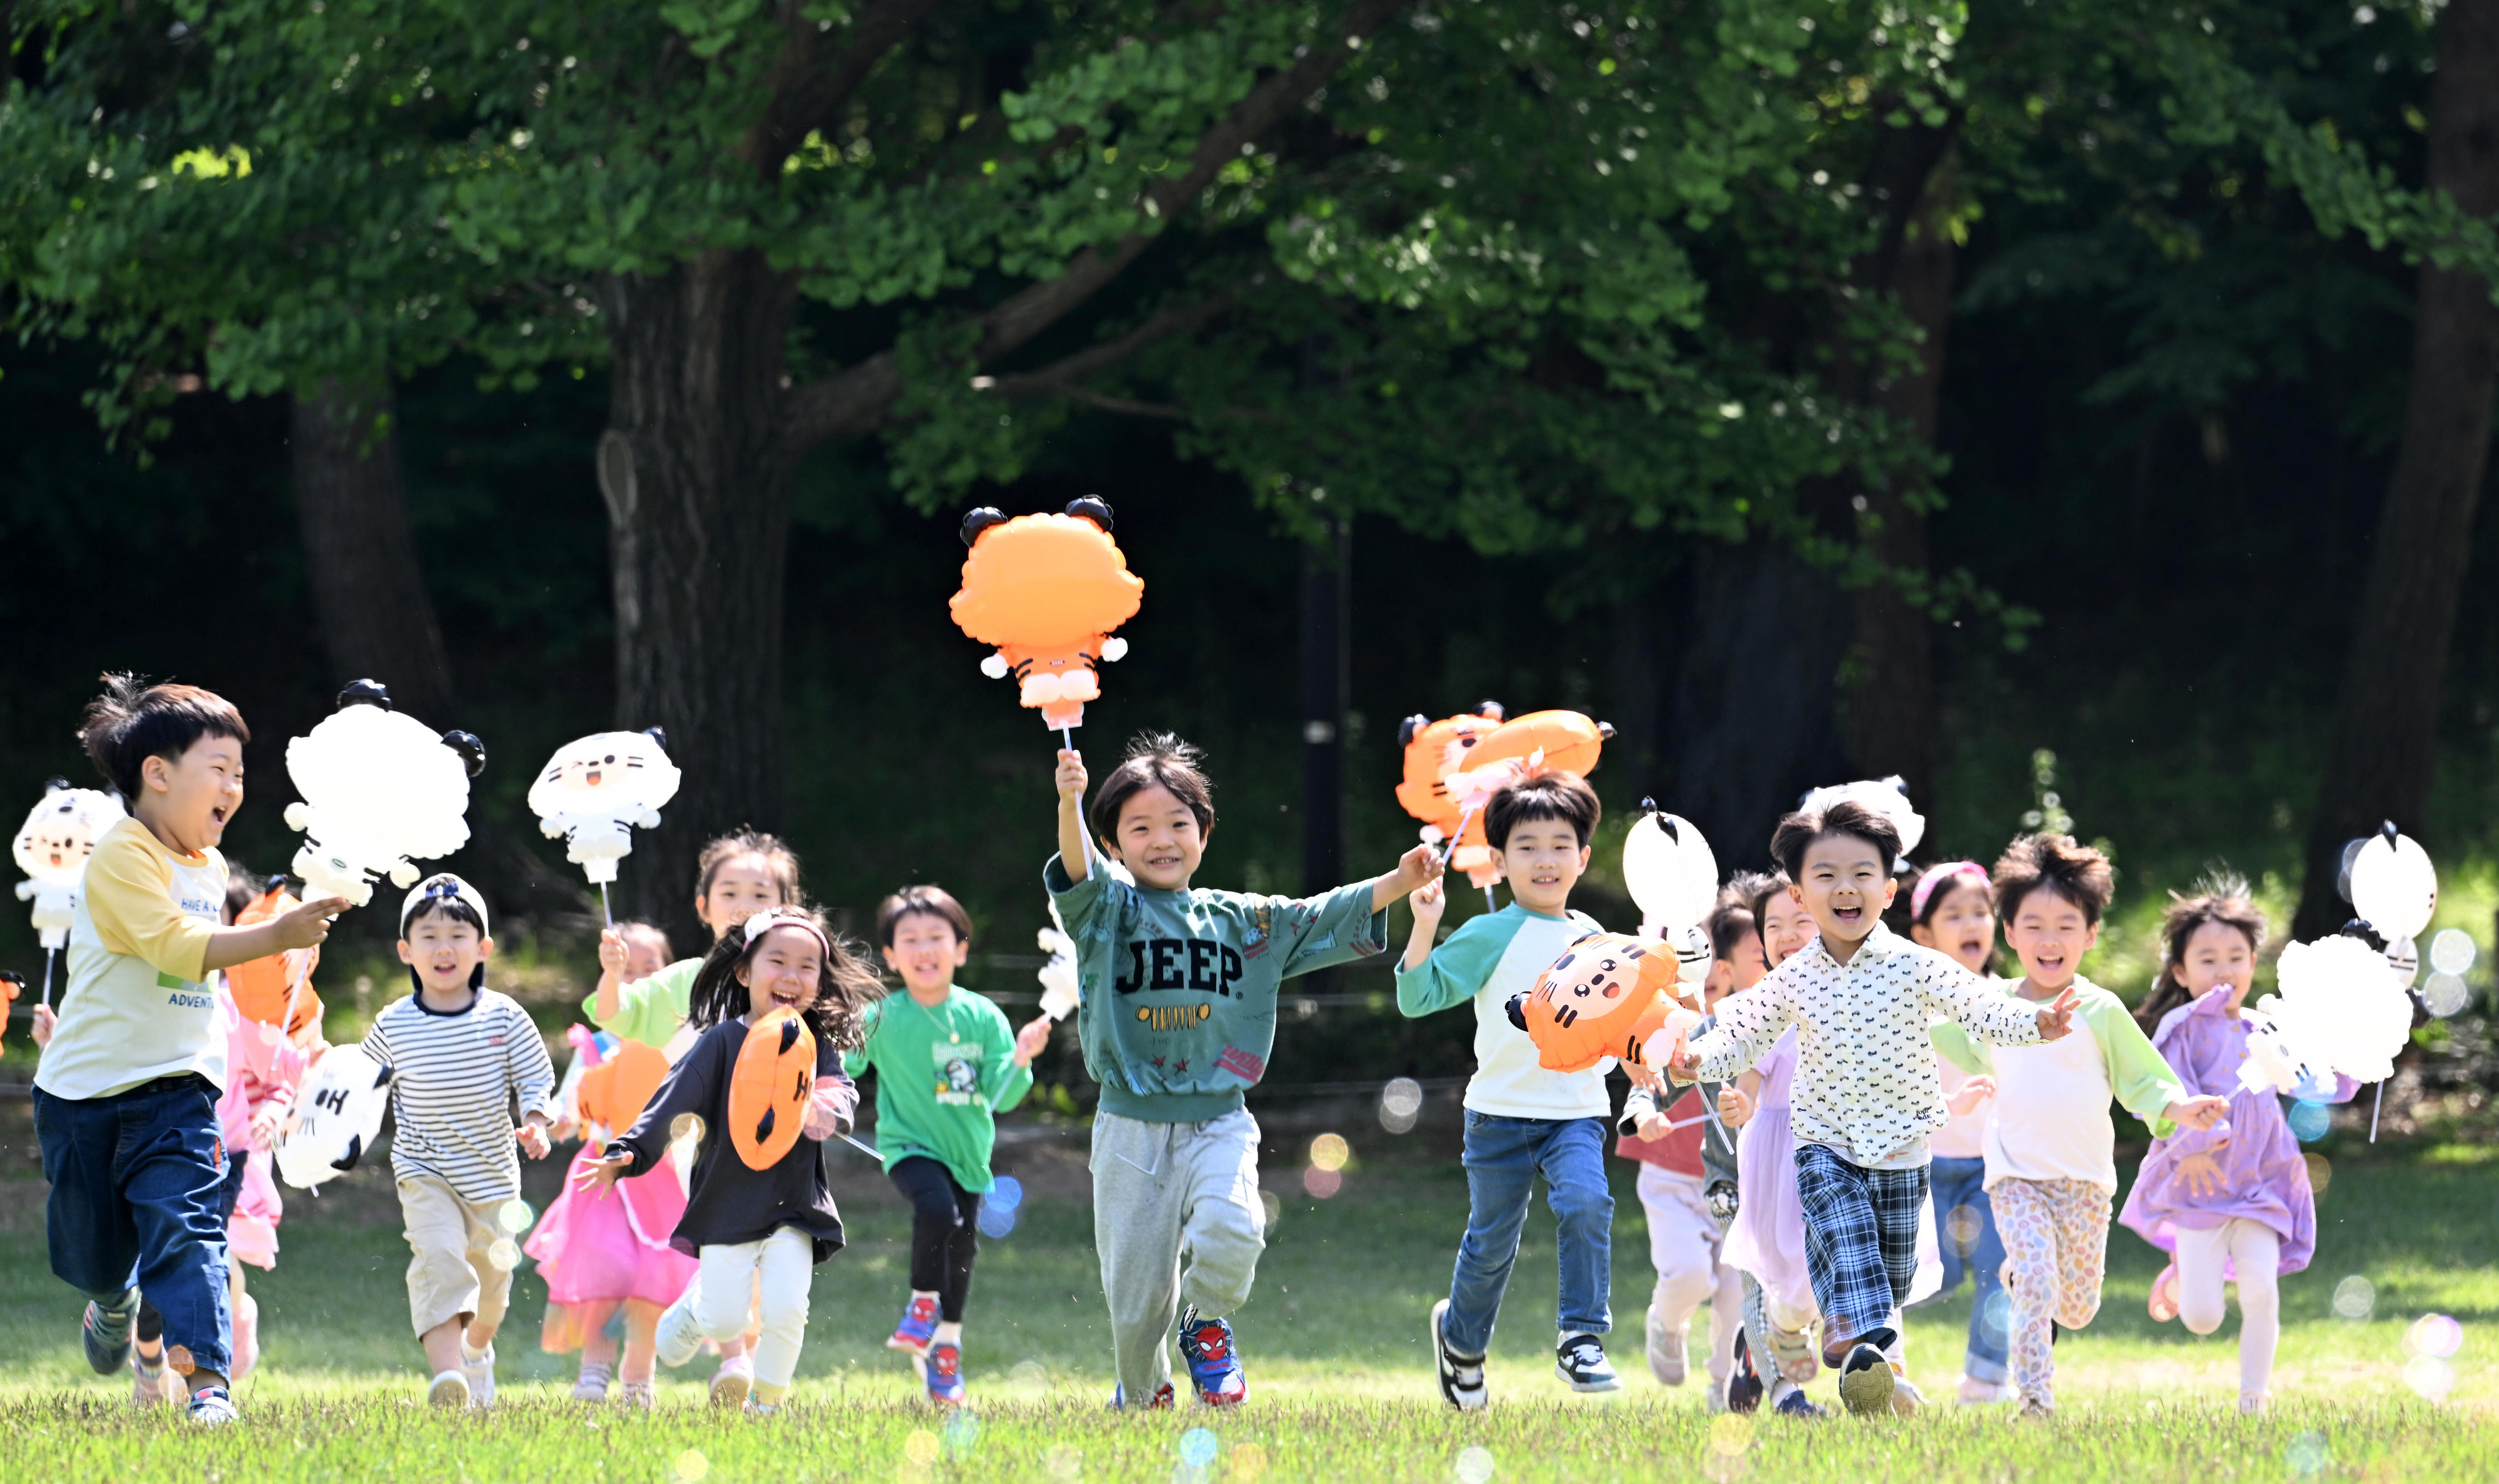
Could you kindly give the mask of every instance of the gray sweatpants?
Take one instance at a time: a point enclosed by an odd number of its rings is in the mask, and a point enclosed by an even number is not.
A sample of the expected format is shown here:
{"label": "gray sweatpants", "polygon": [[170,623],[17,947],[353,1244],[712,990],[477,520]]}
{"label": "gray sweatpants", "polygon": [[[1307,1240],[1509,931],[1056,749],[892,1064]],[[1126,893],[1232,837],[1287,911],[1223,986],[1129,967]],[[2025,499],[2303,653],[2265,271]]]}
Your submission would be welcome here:
{"label": "gray sweatpants", "polygon": [[[1116,1369],[1124,1398],[1130,1405],[1146,1405],[1171,1378],[1170,1339],[1182,1299],[1209,1317],[1228,1317],[1248,1299],[1264,1241],[1264,1216],[1257,1177],[1258,1124],[1245,1110],[1203,1123],[1157,1123],[1097,1112],[1091,1137],[1095,1240],[1114,1336]],[[1191,1257],[1185,1274],[1180,1262],[1184,1246]]]}

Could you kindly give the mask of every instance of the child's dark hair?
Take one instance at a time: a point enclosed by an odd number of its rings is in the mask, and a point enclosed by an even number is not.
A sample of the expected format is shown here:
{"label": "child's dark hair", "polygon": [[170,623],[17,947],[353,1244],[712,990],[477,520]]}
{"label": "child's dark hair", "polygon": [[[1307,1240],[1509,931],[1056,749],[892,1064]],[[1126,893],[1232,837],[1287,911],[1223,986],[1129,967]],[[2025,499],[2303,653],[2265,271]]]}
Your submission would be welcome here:
{"label": "child's dark hair", "polygon": [[[816,1001],[800,1014],[816,1037],[839,1049],[856,1049],[863,1041],[863,1012],[883,994],[883,984],[854,944],[832,931],[813,909],[782,907],[770,915],[785,919],[795,918],[814,929],[826,947]],[[706,956],[690,991],[688,1022],[698,1031],[740,1017],[752,1008],[748,988],[737,976],[770,927],[751,940],[741,927],[721,936]]]}
{"label": "child's dark hair", "polygon": [[408,941],[408,933],[415,923],[430,918],[438,918],[457,923],[465,923],[485,936],[485,923],[475,909],[455,895],[427,895],[410,911],[401,924],[400,935],[402,941]]}
{"label": "child's dark hair", "polygon": [[972,927],[968,913],[952,894],[936,885],[914,885],[891,894],[880,903],[876,915],[876,934],[883,947],[892,948],[900,919],[916,914],[933,917],[944,921],[954,933],[958,943],[968,944],[972,938]]}
{"label": "child's dark hair", "polygon": [[1494,850],[1506,850],[1511,830],[1519,824],[1535,821],[1560,821],[1571,824],[1581,847],[1589,845],[1602,813],[1600,800],[1591,787],[1577,774],[1557,769],[1517,781],[1496,790],[1484,806],[1485,839]]}
{"label": "child's dark hair", "polygon": [[1087,817],[1097,837],[1116,841],[1121,808],[1129,798],[1151,787],[1161,786],[1191,812],[1202,833],[1210,830],[1216,819],[1210,783],[1203,771],[1203,752],[1171,732],[1139,732],[1131,741],[1123,759],[1098,786]]}
{"label": "child's dark hair", "polygon": [[1740,872],[1732,879],[1725,889],[1725,894],[1739,900],[1754,920],[1758,932],[1767,921],[1767,910],[1771,898],[1788,890],[1791,884],[1784,872]]}
{"label": "child's dark hair", "polygon": [[1747,902],[1734,891],[1731,885],[1704,919],[1703,925],[1710,941],[1714,961],[1732,961],[1745,939],[1759,937],[1759,919]]}
{"label": "child's dark hair", "polygon": [[1769,842],[1769,854],[1791,882],[1801,879],[1804,856],[1809,847],[1818,839],[1837,835],[1857,838],[1878,849],[1884,873],[1889,876],[1901,852],[1900,835],[1890,818],[1852,799],[1843,799],[1820,810],[1801,810],[1785,816],[1778,823]]}
{"label": "child's dark hair", "polygon": [[239,863],[227,860],[228,872],[223,908],[223,918],[227,925],[233,925],[240,914],[266,892],[266,881]]}
{"label": "child's dark hair", "polygon": [[729,862],[750,855],[762,857],[780,890],[783,904],[795,906],[801,900],[799,863],[794,852],[778,836],[746,827],[710,841],[698,855],[697,900],[705,900],[720,870]]}
{"label": "child's dark hair", "polygon": [[658,925],[643,920],[625,920],[614,923],[614,930],[630,943],[637,937],[655,943],[660,956],[664,961],[673,958],[673,950],[665,931]]}
{"label": "child's dark hair", "polygon": [[2173,892],[2162,921],[2163,964],[2149,996],[2133,1013],[2138,1023],[2148,1035],[2157,1029],[2162,1017],[2192,999],[2179,976],[2190,940],[2203,926],[2217,924],[2238,930],[2248,939],[2252,952],[2261,950],[2269,931],[2266,917],[2252,899],[2248,882],[2233,872],[2214,871],[2195,883],[2196,895],[2183,897]]}
{"label": "child's dark hair", "polygon": [[1990,873],[1998,919],[2009,924],[2027,896],[2045,889],[2080,909],[2088,924],[2098,923],[2114,893],[2114,872],[2106,855],[2064,834],[2039,833],[2016,837]]}
{"label": "child's dark hair", "polygon": [[248,744],[251,735],[237,708],[212,692],[186,685],[147,685],[134,673],[107,673],[101,677],[105,692],[86,706],[78,734],[89,758],[104,778],[129,800],[140,797],[142,765],[151,756],[177,760],[204,736],[218,736]]}

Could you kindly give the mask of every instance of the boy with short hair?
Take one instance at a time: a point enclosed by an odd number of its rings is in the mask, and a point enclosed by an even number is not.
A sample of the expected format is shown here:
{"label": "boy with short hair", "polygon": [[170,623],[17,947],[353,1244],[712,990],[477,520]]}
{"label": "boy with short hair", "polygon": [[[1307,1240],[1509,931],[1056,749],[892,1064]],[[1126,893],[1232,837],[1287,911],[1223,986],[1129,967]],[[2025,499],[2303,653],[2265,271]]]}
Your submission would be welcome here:
{"label": "boy with short hair", "polygon": [[1956,1019],[1977,1040],[2012,1047],[2058,1039],[2068,1032],[2076,1002],[2070,992],[2042,1007],[2016,1006],[1946,955],[1893,935],[1880,921],[1895,892],[1899,835],[1888,819],[1851,800],[1783,818],[1769,846],[1819,934],[1749,991],[1722,1005],[1716,1027],[1674,1058],[1668,1071],[1678,1083],[1731,1078],[1767,1052],[1791,1023],[1800,1026],[1792,1113],[1809,1274],[1825,1326],[1823,1363],[1839,1371],[1842,1402],[1860,1416],[1889,1412],[1897,1376],[1881,1352],[1897,1339],[1889,1315],[1906,1297],[1915,1273],[1918,1216],[1927,1200],[1927,1136],[1948,1121],[1930,1027],[1937,1019]]}
{"label": "boy with short hair", "polygon": [[[461,877],[443,872],[419,883],[403,901],[398,954],[407,966],[416,991],[381,1011],[364,1044],[366,1053],[391,1070],[392,1165],[412,1257],[406,1275],[412,1323],[433,1372],[428,1398],[435,1406],[486,1406],[494,1401],[494,1339],[508,1302],[511,1266],[491,1261],[497,1242],[509,1240],[500,1210],[521,1193],[515,1142],[536,1160],[549,1153],[549,1128],[561,1115],[552,1062],[535,1025],[517,1002],[483,985],[492,946],[484,899]],[[524,1121],[515,1129],[510,1116],[516,1101]]]}
{"label": "boy with short hair", "polygon": [[251,927],[223,926],[227,870],[216,847],[243,797],[243,749],[250,734],[237,709],[212,692],[114,674],[86,712],[80,735],[93,764],[128,799],[132,815],[105,833],[90,858],[71,927],[66,986],[35,1078],[34,1112],[49,1191],[46,1229],[53,1273],[88,1296],[81,1343],[91,1369],[112,1375],[130,1361],[142,1293],[162,1312],[166,1361],[188,1379],[190,1420],[209,1425],[231,1421],[232,1324],[223,1190],[230,1168],[215,1106],[227,1080],[226,1038],[211,979],[219,969],[321,941],[345,900],[326,897]]}
{"label": "boy with short hair", "polygon": [[[1300,900],[1191,887],[1216,817],[1198,751],[1169,733],[1140,735],[1095,794],[1089,816],[1101,855],[1087,833],[1088,774],[1078,752],[1061,751],[1055,778],[1059,854],[1045,866],[1045,881],[1077,952],[1081,995],[1078,1018],[1086,1065],[1102,1088],[1091,1137],[1096,1247],[1113,1324],[1118,1383],[1113,1405],[1172,1406],[1167,1338],[1184,1294],[1181,1345],[1201,1403],[1233,1406],[1248,1395],[1227,1315],[1248,1298],[1265,1237],[1257,1171],[1258,1124],[1243,1106],[1243,1090],[1264,1078],[1282,980],[1383,951],[1386,906],[1440,874],[1438,855],[1417,845],[1388,874]],[[1135,880],[1120,880],[1107,861],[1120,864]]]}
{"label": "boy with short hair", "polygon": [[1413,894],[1413,928],[1397,975],[1398,1010],[1411,1018],[1474,1001],[1477,1067],[1465,1094],[1464,1162],[1470,1188],[1470,1219],[1456,1258],[1450,1293],[1432,1307],[1429,1332],[1444,1400],[1463,1411],[1489,1405],[1483,1364],[1540,1174],[1556,1219],[1559,1281],[1556,1374],[1576,1392],[1608,1392],[1622,1384],[1603,1350],[1609,1328],[1611,1196],[1604,1171],[1604,1138],[1613,1106],[1605,1081],[1611,1059],[1572,1074],[1546,1070],[1527,1033],[1509,1018],[1507,1007],[1576,940],[1603,928],[1567,902],[1585,868],[1601,808],[1595,791],[1574,773],[1553,772],[1525,777],[1495,791],[1484,806],[1486,841],[1513,898],[1508,907],[1470,919],[1436,949],[1433,942],[1446,900],[1437,886]]}

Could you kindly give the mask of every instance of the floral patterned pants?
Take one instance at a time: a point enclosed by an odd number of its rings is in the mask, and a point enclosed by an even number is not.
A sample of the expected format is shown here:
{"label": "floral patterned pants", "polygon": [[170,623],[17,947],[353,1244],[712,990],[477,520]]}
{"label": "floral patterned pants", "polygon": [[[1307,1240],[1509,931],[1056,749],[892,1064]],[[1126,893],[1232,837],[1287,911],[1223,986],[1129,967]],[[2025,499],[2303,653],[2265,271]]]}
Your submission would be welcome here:
{"label": "floral patterned pants", "polygon": [[2010,1371],[2025,1403],[2053,1408],[2053,1325],[2075,1330],[2091,1324],[2099,1307],[2113,1197],[2092,1182],[2072,1179],[2033,1180],[2006,1178],[1987,1190],[2006,1255],[2001,1276],[2011,1308]]}

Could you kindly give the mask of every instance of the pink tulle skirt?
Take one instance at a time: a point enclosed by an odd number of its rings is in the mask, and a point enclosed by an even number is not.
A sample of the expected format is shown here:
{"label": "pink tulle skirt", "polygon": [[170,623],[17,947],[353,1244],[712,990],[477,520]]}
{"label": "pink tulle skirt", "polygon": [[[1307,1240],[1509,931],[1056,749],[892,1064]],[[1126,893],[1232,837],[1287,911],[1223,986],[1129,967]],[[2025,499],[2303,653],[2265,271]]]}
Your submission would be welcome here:
{"label": "pink tulle skirt", "polygon": [[571,1179],[596,1157],[594,1146],[585,1145],[568,1173],[564,1190],[545,1211],[523,1248],[547,1282],[550,1303],[565,1305],[636,1299],[664,1306],[676,1301],[698,1268],[696,1260],[673,1250],[667,1242],[686,1210],[686,1193],[674,1164],[665,1160],[647,1174],[616,1182],[603,1196],[583,1195],[574,1190]]}

